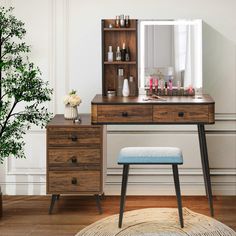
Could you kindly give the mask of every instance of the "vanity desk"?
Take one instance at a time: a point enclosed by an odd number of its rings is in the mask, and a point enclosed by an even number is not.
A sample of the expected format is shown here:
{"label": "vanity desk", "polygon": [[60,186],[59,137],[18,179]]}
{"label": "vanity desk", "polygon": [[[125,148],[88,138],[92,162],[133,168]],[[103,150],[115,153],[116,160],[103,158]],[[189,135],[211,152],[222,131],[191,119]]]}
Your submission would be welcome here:
{"label": "vanity desk", "polygon": [[197,125],[198,132],[202,166],[206,192],[208,198],[211,215],[214,215],[211,183],[207,147],[204,124],[214,124],[215,120],[214,115],[214,110],[215,102],[209,95],[191,96],[164,96],[159,99],[155,99],[147,100],[145,96],[140,95],[136,97],[113,97],[98,95],[96,95],[91,103],[92,123],[97,125],[106,124],[148,124],[172,124],[174,125],[179,124],[185,125],[190,124]]}

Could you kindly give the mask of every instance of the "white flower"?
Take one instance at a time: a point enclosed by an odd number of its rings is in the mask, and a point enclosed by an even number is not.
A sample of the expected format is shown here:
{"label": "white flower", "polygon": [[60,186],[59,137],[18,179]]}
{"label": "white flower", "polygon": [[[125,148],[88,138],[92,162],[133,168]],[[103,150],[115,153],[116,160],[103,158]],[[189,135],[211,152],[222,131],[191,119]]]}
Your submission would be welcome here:
{"label": "white flower", "polygon": [[78,106],[82,101],[78,95],[76,95],[76,91],[73,91],[73,94],[72,92],[65,96],[64,99],[64,104],[67,105],[74,106]]}

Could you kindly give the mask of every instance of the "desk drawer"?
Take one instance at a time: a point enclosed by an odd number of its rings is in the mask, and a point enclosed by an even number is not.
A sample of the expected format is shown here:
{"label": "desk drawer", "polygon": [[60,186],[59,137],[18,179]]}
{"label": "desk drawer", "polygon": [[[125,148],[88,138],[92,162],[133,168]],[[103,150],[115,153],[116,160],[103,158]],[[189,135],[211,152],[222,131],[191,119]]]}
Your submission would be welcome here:
{"label": "desk drawer", "polygon": [[53,149],[55,148],[49,148],[48,151],[48,166],[51,167],[81,167],[85,165],[87,166],[92,165],[100,165],[101,163],[101,150],[99,149],[86,149],[66,148],[68,149],[63,148],[63,149],[59,148]]}
{"label": "desk drawer", "polygon": [[57,146],[78,147],[85,147],[100,148],[101,144],[101,129],[98,127],[83,127],[81,128],[52,128],[48,128],[48,133],[47,131],[48,137],[48,145],[51,146]]}
{"label": "desk drawer", "polygon": [[80,193],[87,192],[96,192],[100,191],[101,175],[100,171],[49,171],[48,176],[49,185],[48,186],[49,193],[54,193],[58,192],[63,193],[75,193],[82,192]]}
{"label": "desk drawer", "polygon": [[98,123],[148,123],[152,122],[152,105],[98,105],[97,110],[97,115],[98,113],[97,119]]}
{"label": "desk drawer", "polygon": [[209,121],[209,112],[208,105],[200,105],[196,104],[198,105],[154,105],[153,110],[153,120],[154,122],[167,123],[194,123],[199,122],[208,123]]}

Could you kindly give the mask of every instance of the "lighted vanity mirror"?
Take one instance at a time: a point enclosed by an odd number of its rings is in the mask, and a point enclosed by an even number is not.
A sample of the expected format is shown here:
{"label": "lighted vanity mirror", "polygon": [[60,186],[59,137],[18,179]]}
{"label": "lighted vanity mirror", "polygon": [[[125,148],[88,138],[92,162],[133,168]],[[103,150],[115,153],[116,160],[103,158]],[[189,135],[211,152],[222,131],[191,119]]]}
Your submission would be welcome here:
{"label": "lighted vanity mirror", "polygon": [[160,89],[160,81],[162,82],[161,86],[165,86],[171,79],[173,87],[178,88],[187,88],[191,87],[194,88],[196,93],[200,94],[202,90],[202,20],[139,20],[139,67],[140,89],[150,86],[150,78],[154,76],[158,81],[152,81],[153,85],[157,82]]}

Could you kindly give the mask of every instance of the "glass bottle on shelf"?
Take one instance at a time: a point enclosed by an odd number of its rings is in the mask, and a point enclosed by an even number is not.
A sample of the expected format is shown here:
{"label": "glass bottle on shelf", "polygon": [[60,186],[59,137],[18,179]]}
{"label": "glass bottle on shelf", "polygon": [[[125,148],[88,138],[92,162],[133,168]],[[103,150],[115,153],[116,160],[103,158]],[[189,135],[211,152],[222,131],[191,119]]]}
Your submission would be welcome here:
{"label": "glass bottle on shelf", "polygon": [[124,79],[124,70],[125,69],[122,68],[118,69],[118,74],[117,89],[117,96],[122,96],[123,85]]}
{"label": "glass bottle on shelf", "polygon": [[121,47],[117,46],[116,57],[116,61],[121,61],[121,53],[120,48]]}
{"label": "glass bottle on shelf", "polygon": [[129,78],[129,84],[130,96],[135,96],[136,95],[134,78],[135,77],[131,76]]}

